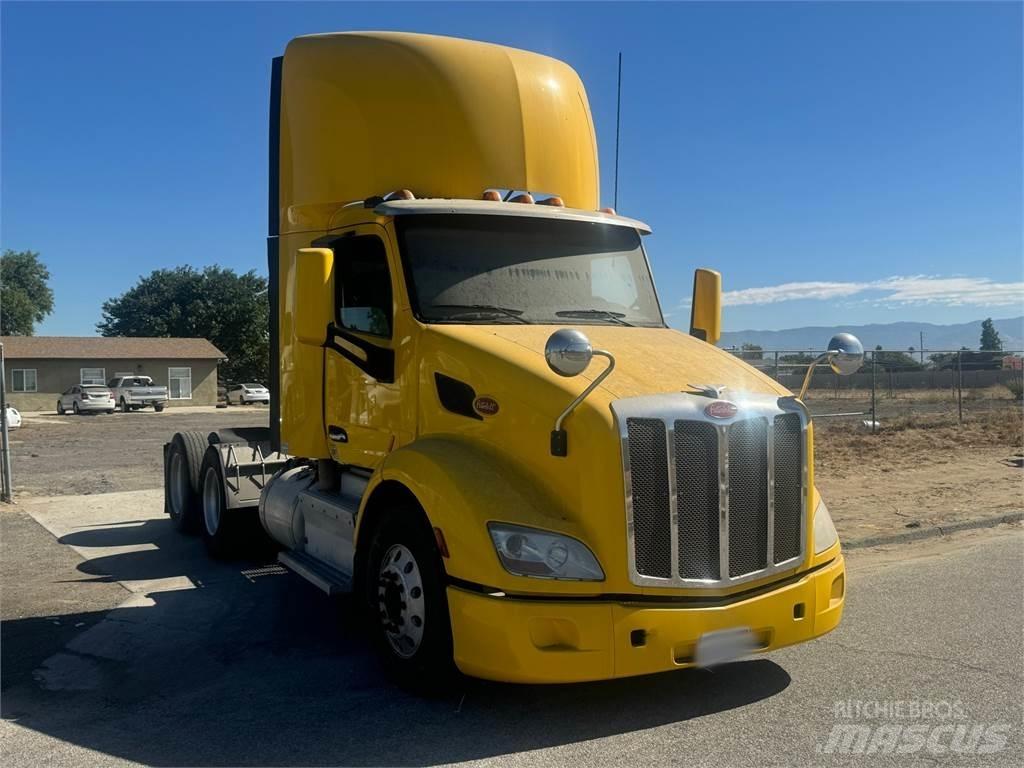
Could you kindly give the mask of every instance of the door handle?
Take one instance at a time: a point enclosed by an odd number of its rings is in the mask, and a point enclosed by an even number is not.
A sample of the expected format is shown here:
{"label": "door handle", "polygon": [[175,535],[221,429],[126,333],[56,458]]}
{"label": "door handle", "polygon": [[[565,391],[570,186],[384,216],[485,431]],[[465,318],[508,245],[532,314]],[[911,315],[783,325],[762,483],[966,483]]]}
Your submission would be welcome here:
{"label": "door handle", "polygon": [[328,439],[334,442],[344,443],[348,443],[348,436],[346,430],[340,426],[332,425],[328,425]]}

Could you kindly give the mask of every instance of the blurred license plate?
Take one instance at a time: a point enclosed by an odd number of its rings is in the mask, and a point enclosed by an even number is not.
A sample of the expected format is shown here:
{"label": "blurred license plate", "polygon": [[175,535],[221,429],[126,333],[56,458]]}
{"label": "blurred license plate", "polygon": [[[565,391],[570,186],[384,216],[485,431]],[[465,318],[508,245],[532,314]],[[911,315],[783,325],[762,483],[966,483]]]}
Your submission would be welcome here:
{"label": "blurred license plate", "polygon": [[700,637],[697,643],[694,659],[694,663],[699,667],[710,667],[731,662],[746,656],[756,650],[756,645],[754,637],[749,627],[740,627],[706,633]]}

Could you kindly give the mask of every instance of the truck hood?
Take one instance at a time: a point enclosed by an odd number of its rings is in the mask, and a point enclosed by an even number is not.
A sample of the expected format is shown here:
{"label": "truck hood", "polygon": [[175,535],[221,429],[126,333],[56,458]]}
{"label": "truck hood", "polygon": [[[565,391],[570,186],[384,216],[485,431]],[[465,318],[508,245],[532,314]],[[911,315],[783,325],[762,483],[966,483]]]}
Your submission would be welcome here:
{"label": "truck hood", "polygon": [[[741,392],[786,395],[791,394],[777,382],[731,354],[674,329],[594,325],[575,326],[587,335],[594,347],[608,351],[616,358],[616,368],[600,387],[614,399],[684,390],[693,385],[708,385],[727,388],[727,392]],[[509,342],[535,353],[542,365],[544,346],[549,336],[562,325],[434,325],[433,330],[480,347],[492,347],[496,353]],[[604,368],[607,361],[597,358],[580,377],[592,381]]]}

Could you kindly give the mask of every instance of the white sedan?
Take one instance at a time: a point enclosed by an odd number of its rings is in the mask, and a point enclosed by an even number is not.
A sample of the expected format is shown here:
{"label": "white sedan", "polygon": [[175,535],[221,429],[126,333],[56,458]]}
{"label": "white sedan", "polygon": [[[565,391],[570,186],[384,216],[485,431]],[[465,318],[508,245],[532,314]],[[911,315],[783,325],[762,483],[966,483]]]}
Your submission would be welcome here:
{"label": "white sedan", "polygon": [[265,404],[269,404],[270,395],[269,391],[265,386],[254,383],[235,384],[228,388],[226,397],[228,404],[237,404],[241,405],[259,402]]}
{"label": "white sedan", "polygon": [[112,393],[106,386],[90,385],[80,386],[76,385],[63,392],[57,402],[57,414],[62,415],[70,411],[77,415],[84,412],[99,412],[114,413],[115,403]]}

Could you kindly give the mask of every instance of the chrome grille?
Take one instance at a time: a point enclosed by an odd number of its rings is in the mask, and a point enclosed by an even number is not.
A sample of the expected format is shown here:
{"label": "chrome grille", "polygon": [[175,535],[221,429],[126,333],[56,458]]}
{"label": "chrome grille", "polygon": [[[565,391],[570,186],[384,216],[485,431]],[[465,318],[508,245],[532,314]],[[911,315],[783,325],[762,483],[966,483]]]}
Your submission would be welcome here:
{"label": "chrome grille", "polygon": [[710,399],[683,393],[618,400],[612,405],[622,437],[631,582],[648,586],[726,586],[757,578],[795,566],[806,550],[805,451],[806,412],[792,398],[745,396],[736,416],[729,419],[712,419],[703,412]]}
{"label": "chrome grille", "polygon": [[767,420],[758,418],[741,421],[733,424],[728,431],[729,477],[729,576],[734,577],[761,570],[767,567],[768,517]]}
{"label": "chrome grille", "polygon": [[685,579],[719,579],[719,517],[718,436],[714,426],[706,422],[674,421],[675,456],[674,467],[677,486],[678,550],[678,574]]}
{"label": "chrome grille", "polygon": [[799,556],[801,548],[801,475],[803,463],[803,437],[800,417],[796,414],[777,415],[774,420],[774,473],[774,525],[773,550],[775,563],[782,562]]}
{"label": "chrome grille", "polygon": [[659,419],[628,419],[628,427],[630,435],[629,458],[632,470],[633,525],[637,570],[651,576],[669,578],[671,574],[670,500],[668,474],[663,470],[667,465],[667,447],[665,424]]}

